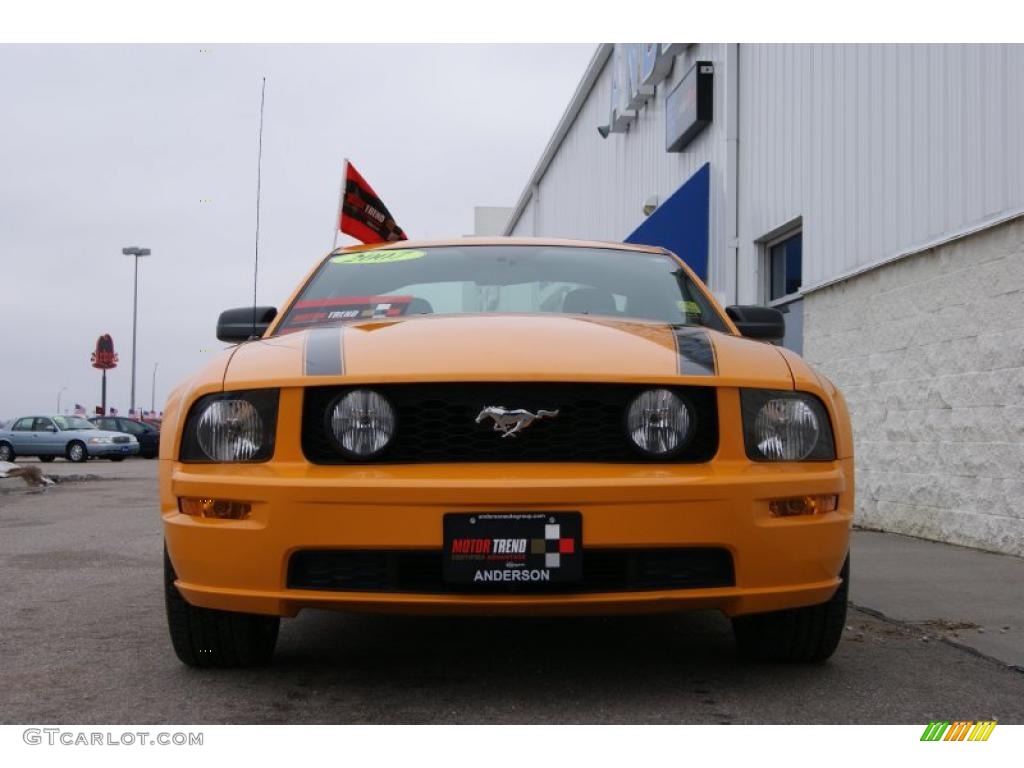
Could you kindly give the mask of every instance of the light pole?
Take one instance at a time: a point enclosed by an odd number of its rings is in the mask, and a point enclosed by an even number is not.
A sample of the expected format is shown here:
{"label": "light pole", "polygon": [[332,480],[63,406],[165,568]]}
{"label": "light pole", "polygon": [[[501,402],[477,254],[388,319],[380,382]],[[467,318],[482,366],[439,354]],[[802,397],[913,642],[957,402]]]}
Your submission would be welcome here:
{"label": "light pole", "polygon": [[130,412],[135,410],[136,335],[137,329],[137,296],[138,274],[138,258],[144,256],[150,256],[151,250],[147,248],[134,247],[126,247],[122,249],[122,254],[127,255],[134,256],[134,280],[133,303],[133,323],[132,346],[131,379]]}
{"label": "light pole", "polygon": [[61,413],[61,399],[62,393],[69,387],[65,386],[60,389],[58,393],[57,404],[57,414],[60,415]]}
{"label": "light pole", "polygon": [[157,369],[159,364],[158,362],[154,364],[152,379],[151,402],[151,414],[155,412],[155,386]]}

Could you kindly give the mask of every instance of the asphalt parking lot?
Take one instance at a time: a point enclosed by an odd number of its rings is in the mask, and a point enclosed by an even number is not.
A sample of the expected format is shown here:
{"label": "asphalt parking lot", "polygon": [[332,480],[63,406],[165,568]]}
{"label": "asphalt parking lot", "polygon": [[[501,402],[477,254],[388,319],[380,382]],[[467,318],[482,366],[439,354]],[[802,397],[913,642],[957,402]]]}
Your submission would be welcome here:
{"label": "asphalt parking lot", "polygon": [[757,665],[737,658],[727,620],[713,613],[617,619],[480,619],[404,618],[307,612],[283,624],[275,663],[265,670],[195,671],[180,665],[170,647],[163,614],[160,522],[155,508],[157,461],[134,460],[122,463],[49,464],[46,473],[98,477],[62,483],[40,494],[0,490],[0,616],[0,722],[5,723],[808,723],[925,723],[938,717],[1024,722],[1024,673],[935,636],[920,625],[888,620],[853,607],[846,637],[832,660],[819,666]]}

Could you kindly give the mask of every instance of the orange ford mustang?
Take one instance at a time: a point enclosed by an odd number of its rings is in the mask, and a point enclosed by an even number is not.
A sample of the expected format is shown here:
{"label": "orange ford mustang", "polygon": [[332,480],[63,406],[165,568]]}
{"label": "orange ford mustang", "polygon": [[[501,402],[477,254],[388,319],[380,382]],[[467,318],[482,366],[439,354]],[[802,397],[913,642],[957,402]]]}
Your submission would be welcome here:
{"label": "orange ford mustang", "polygon": [[333,252],[314,268],[280,314],[267,306],[223,312],[217,338],[236,343],[173,391],[166,407],[160,454],[160,504],[164,524],[167,617],[176,654],[190,666],[232,666],[264,663],[272,657],[280,620],[306,608],[432,614],[594,614],[717,608],[732,618],[739,650],[756,659],[815,661],[831,656],[843,631],[849,574],[848,545],[853,506],[853,451],[848,413],[839,391],[795,354],[771,343],[783,334],[782,315],[766,307],[721,307],[681,260],[660,248],[558,240],[475,239],[356,247]]}

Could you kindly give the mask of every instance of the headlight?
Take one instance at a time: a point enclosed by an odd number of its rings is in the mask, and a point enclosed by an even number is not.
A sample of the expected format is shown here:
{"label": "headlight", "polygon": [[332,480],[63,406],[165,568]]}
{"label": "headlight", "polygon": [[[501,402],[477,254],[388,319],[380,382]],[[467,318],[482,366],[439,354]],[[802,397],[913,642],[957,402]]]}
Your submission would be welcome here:
{"label": "headlight", "polygon": [[256,462],[268,460],[273,454],[279,394],[277,390],[254,390],[238,392],[221,393],[200,398],[191,408],[186,424],[182,442],[181,457],[182,461],[217,462]]}
{"label": "headlight", "polygon": [[93,437],[88,439],[89,444],[109,444],[113,442],[113,439],[110,437]]}
{"label": "headlight", "polygon": [[677,453],[688,443],[693,431],[694,417],[689,406],[677,395],[668,389],[653,389],[642,392],[634,399],[627,410],[627,429],[630,439],[641,451],[652,456],[667,457]]}
{"label": "headlight", "polygon": [[342,452],[353,458],[366,459],[381,453],[391,442],[395,434],[396,420],[394,408],[385,397],[372,390],[358,389],[349,392],[338,398],[326,411],[327,433]]}
{"label": "headlight", "polygon": [[264,425],[256,409],[250,402],[243,400],[224,400],[211,403],[205,409],[200,417],[197,429],[197,439],[203,452],[213,460],[223,462],[247,461],[252,459],[262,446],[264,439]]}
{"label": "headlight", "polygon": [[741,397],[746,453],[749,458],[759,461],[794,461],[831,460],[835,458],[834,438],[827,412],[819,399],[807,393],[766,390],[741,390]]}

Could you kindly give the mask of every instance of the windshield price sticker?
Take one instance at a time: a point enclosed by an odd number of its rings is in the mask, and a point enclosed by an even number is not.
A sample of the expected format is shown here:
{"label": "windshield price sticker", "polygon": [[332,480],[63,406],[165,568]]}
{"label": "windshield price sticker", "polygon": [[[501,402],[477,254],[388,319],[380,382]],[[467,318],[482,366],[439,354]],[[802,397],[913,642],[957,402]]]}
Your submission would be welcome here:
{"label": "windshield price sticker", "polygon": [[360,264],[379,264],[405,261],[422,258],[426,253],[421,250],[397,249],[395,250],[380,250],[346,254],[335,256],[330,259],[330,263],[347,265]]}

